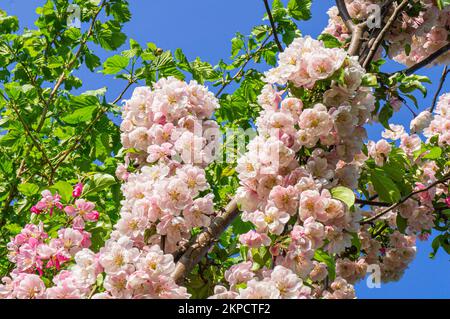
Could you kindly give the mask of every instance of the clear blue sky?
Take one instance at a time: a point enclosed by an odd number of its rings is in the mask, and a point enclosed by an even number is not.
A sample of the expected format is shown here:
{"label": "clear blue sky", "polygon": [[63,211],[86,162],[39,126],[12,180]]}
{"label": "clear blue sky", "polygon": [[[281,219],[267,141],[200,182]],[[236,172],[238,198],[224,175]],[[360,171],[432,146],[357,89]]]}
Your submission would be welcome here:
{"label": "clear blue sky", "polygon": [[[182,48],[189,59],[193,59],[198,56],[214,65],[222,58],[227,58],[230,54],[230,41],[236,31],[247,35],[253,26],[262,23],[261,19],[265,11],[262,0],[189,0],[129,0],[133,19],[125,26],[125,33],[142,44],[153,42],[163,49],[171,49]],[[356,285],[358,298],[450,298],[450,286],[449,257],[443,251],[439,252],[434,260],[429,259],[431,241],[418,243],[418,254],[401,280],[395,283],[384,284],[378,289],[368,289],[363,281]],[[0,8],[19,17],[21,27],[33,28],[33,22],[36,18],[35,9],[37,5],[41,5],[44,0],[1,0]],[[328,0],[314,0],[313,5],[313,18],[309,21],[299,23],[300,29],[304,35],[317,36],[328,22],[326,12],[335,2]],[[121,90],[124,84],[117,80],[82,70],[78,74],[84,81],[83,90],[94,89],[106,86],[108,90],[108,97],[112,100]],[[395,115],[392,121],[407,126],[412,117],[406,108]],[[428,75],[434,83],[438,83],[442,67],[421,70],[420,74]],[[428,98],[420,100],[421,110],[427,108],[430,104],[437,85],[428,85]],[[369,138],[378,139],[382,130],[379,125],[368,127]],[[391,61],[385,67],[385,71],[394,71],[404,68]],[[97,54],[104,58],[112,54],[98,49]],[[448,83],[444,89],[449,88]]]}

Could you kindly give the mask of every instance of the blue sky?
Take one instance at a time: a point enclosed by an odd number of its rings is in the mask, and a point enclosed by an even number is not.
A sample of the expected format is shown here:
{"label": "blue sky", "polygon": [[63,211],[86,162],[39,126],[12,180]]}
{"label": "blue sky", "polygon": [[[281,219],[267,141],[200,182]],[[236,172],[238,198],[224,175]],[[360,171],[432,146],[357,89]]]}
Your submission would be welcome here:
{"label": "blue sky", "polygon": [[[133,19],[125,26],[125,33],[142,44],[153,42],[165,50],[181,47],[190,61],[198,56],[214,65],[222,58],[226,59],[230,54],[230,41],[236,31],[247,35],[254,25],[260,24],[265,11],[262,0],[238,0],[216,1],[208,0],[129,0]],[[358,298],[450,298],[450,286],[449,257],[443,251],[439,252],[434,260],[428,258],[432,238],[426,242],[417,242],[418,254],[401,280],[395,283],[382,284],[381,288],[368,289],[364,281],[356,285]],[[41,0],[1,0],[0,8],[19,17],[21,27],[33,28],[33,22],[36,18],[35,8],[45,2]],[[328,0],[315,0],[312,7],[313,17],[310,21],[298,23],[303,35],[317,36],[328,22],[326,12],[335,2]],[[111,100],[123,89],[124,83],[111,77],[91,73],[83,69],[76,74],[84,80],[83,90],[95,89],[106,86],[108,90],[107,97]],[[413,116],[405,107],[390,121],[407,126]],[[429,76],[435,84],[439,81],[442,68],[436,67],[422,70],[418,73]],[[421,99],[420,111],[430,106],[437,84],[428,85],[429,93],[427,99]],[[382,130],[379,124],[367,127],[370,139],[378,139]],[[390,72],[404,68],[394,62],[388,62],[383,70]],[[98,50],[97,54],[103,58],[109,57],[112,53]],[[443,88],[448,90],[448,84]],[[265,65],[258,68],[264,69]]]}

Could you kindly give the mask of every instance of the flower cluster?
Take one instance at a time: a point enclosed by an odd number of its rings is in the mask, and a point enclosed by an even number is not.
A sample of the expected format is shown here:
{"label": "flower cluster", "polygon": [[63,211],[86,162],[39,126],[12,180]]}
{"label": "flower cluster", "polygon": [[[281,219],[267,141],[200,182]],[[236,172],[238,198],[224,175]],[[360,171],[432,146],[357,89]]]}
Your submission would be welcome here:
{"label": "flower cluster", "polygon": [[31,209],[32,214],[40,215],[48,212],[51,219],[55,211],[66,221],[65,226],[58,229],[50,236],[42,220],[37,224],[28,224],[7,244],[8,258],[15,266],[9,276],[2,279],[4,285],[0,286],[0,296],[6,298],[42,298],[46,297],[45,286],[41,277],[51,276],[59,271],[63,272],[66,265],[76,257],[77,253],[91,246],[91,233],[85,230],[85,222],[96,222],[100,215],[95,209],[95,204],[82,199],[75,199],[81,196],[83,185],[78,183],[74,189],[73,195],[75,201],[73,205],[64,205],[61,201],[61,197],[58,193],[52,194],[50,190],[45,190],[41,193],[42,197]]}
{"label": "flower cluster", "polygon": [[424,126],[424,130],[423,131],[424,135],[430,139],[434,136],[438,135],[438,143],[440,147],[446,146],[450,146],[450,93],[446,93],[441,96],[436,106],[436,114],[433,118],[428,120]]}
{"label": "flower cluster", "polygon": [[[100,215],[94,209],[94,204],[81,198],[82,185],[77,184],[73,191],[74,203],[63,207],[59,195],[53,195],[47,191],[43,193],[43,199],[31,209],[35,213],[52,212],[55,207],[65,212],[70,218],[73,227],[58,230],[58,238],[44,242],[48,237],[41,226],[29,225],[10,244],[11,260],[17,263],[18,271],[11,274],[12,278],[5,278],[0,295],[5,297],[34,298],[189,298],[186,288],[178,286],[170,276],[175,267],[173,256],[163,252],[173,252],[190,238],[192,228],[207,227],[214,212],[213,195],[207,193],[209,186],[206,179],[204,168],[212,158],[210,154],[215,146],[218,127],[214,121],[208,120],[218,105],[216,98],[204,87],[193,81],[188,84],[174,78],[160,79],[153,88],[141,87],[135,89],[131,99],[126,102],[123,114],[124,119],[121,126],[123,147],[130,149],[125,159],[125,164],[118,167],[116,176],[126,181],[122,187],[124,198],[119,218],[110,237],[97,254],[90,250],[89,233],[83,231],[84,221],[96,221]],[[46,267],[59,267],[61,263],[66,262],[73,257],[75,262],[69,269],[63,270],[53,277],[53,286],[46,289],[41,278],[33,273],[37,270],[41,273],[42,260],[48,260]],[[130,173],[127,166],[132,161],[136,170]],[[99,279],[103,285],[98,286]]]}
{"label": "flower cluster", "polygon": [[117,175],[122,176],[125,172],[126,182],[121,189],[125,197],[121,211],[121,218],[115,226],[116,232],[132,239],[137,247],[141,247],[148,243],[162,245],[165,252],[173,252],[190,237],[190,230],[196,227],[207,227],[214,212],[213,195],[206,193],[209,188],[205,175],[204,167],[212,158],[210,152],[217,142],[212,139],[217,135],[218,127],[215,121],[208,120],[218,105],[216,98],[204,87],[191,80],[189,84],[173,78],[162,79],[156,83],[153,90],[146,88],[135,88],[132,98],[126,102],[123,114],[124,120],[121,126],[123,147],[137,149],[138,153],[130,153],[126,161],[132,161],[141,168],[137,172],[129,173],[119,167]]}
{"label": "flower cluster", "polygon": [[[190,231],[196,227],[207,227],[214,212],[212,194],[206,193],[209,188],[205,175],[204,167],[210,160],[208,147],[212,147],[213,142],[206,137],[213,135],[210,130],[217,130],[217,123],[208,119],[218,104],[214,96],[204,87],[193,81],[188,84],[174,78],[160,79],[152,89],[145,87],[136,88],[130,100],[126,101],[123,113],[124,120],[121,125],[123,147],[134,150],[126,155],[125,164],[118,167],[116,175],[125,181],[122,187],[124,198],[119,219],[115,225],[110,238],[95,256],[96,268],[88,262],[89,270],[85,269],[85,263],[75,265],[82,269],[89,286],[94,285],[98,273],[104,274],[103,291],[92,296],[94,298],[188,298],[186,288],[177,285],[170,276],[175,267],[173,256],[164,252],[173,253],[190,238]],[[129,172],[128,167],[131,162],[137,170]],[[70,276],[78,278],[79,274]]]}
{"label": "flower cluster", "polygon": [[[394,231],[384,235],[384,240],[379,240],[371,235],[366,224],[359,231],[358,236],[361,240],[361,249],[366,253],[355,261],[337,261],[336,273],[348,281],[353,282],[364,275],[361,267],[365,264],[378,265],[381,271],[381,281],[395,281],[400,279],[404,271],[415,256],[416,250],[415,243],[417,237],[422,240],[426,240],[435,224],[435,210],[433,201],[440,197],[439,201],[446,202],[448,198],[448,189],[440,184],[429,187],[438,180],[437,173],[439,169],[435,162],[424,157],[429,152],[423,150],[423,140],[419,134],[423,133],[427,138],[426,142],[431,143],[432,137],[436,138],[437,144],[445,150],[449,145],[445,137],[448,132],[448,116],[450,108],[449,93],[441,95],[434,115],[428,111],[424,111],[411,121],[410,134],[408,134],[403,126],[391,124],[390,130],[386,130],[381,134],[385,138],[392,141],[392,144],[383,139],[377,142],[369,141],[368,153],[378,166],[382,166],[389,160],[395,141],[399,141],[399,146],[410,166],[419,166],[417,180],[413,189],[416,194],[406,200],[396,208],[380,217]],[[398,226],[397,221],[399,217],[406,221],[405,235],[396,230]],[[379,207],[373,209],[373,213],[378,214],[384,209]],[[440,172],[445,175],[449,170]]]}
{"label": "flower cluster", "polygon": [[[429,143],[434,136],[437,140],[437,144],[444,149],[450,145],[450,141],[448,140],[450,125],[450,94],[442,94],[439,100],[434,115],[428,111],[424,111],[411,121],[410,130],[410,134],[406,133],[404,128],[400,125],[391,125],[391,130],[385,130],[382,135],[386,138],[395,141],[400,140],[399,148],[405,153],[410,162],[410,165],[419,164],[421,172],[417,182],[415,183],[413,191],[420,191],[417,195],[407,200],[403,203],[395,210],[385,216],[395,228],[397,213],[407,220],[408,224],[407,231],[411,234],[417,234],[421,235],[421,231],[430,231],[434,225],[434,213],[433,200],[437,195],[444,194],[448,191],[439,185],[429,188],[428,186],[437,180],[436,174],[439,169],[434,161],[423,158],[428,152],[422,150],[422,143],[421,132],[427,138],[426,142]],[[381,157],[384,161],[388,159],[391,146],[386,140],[380,140],[376,144],[384,145],[385,151],[376,150],[372,152],[369,147],[369,154],[376,162]],[[369,145],[375,145],[373,141],[369,141]]]}
{"label": "flower cluster", "polygon": [[[374,99],[370,91],[361,85],[364,72],[356,60],[341,49],[327,49],[321,42],[308,38],[297,38],[280,56],[279,66],[266,74],[267,83],[258,99],[263,110],[257,120],[258,136],[249,143],[248,152],[239,159],[237,169],[242,186],[238,189],[238,197],[243,210],[242,219],[252,223],[256,229],[240,236],[240,243],[250,249],[246,257],[249,261],[232,267],[225,276],[230,285],[230,291],[224,291],[224,287],[217,287],[216,297],[263,298],[298,298],[303,297],[354,298],[354,289],[343,278],[337,277],[328,290],[323,290],[321,284],[329,274],[326,265],[314,259],[317,251],[332,255],[343,253],[352,243],[352,234],[358,230],[360,214],[351,211],[345,203],[331,195],[331,190],[337,186],[355,187],[364,158],[362,151],[363,141],[366,135],[363,125],[370,121],[370,114],[373,109]],[[293,86],[313,90],[321,80],[331,80],[331,84],[319,100],[310,101],[302,100],[284,91],[277,90],[272,84]],[[271,271],[263,267],[255,272],[253,252],[268,245],[274,269]],[[304,281],[308,282],[309,286],[303,286]]]}
{"label": "flower cluster", "polygon": [[225,278],[230,283],[231,289],[229,292],[224,286],[216,286],[214,290],[214,294],[210,299],[303,299],[310,298],[311,294],[311,290],[308,286],[304,285],[302,280],[291,270],[280,265],[275,266],[274,269],[262,271],[256,275],[251,269],[253,263],[250,261],[233,266],[225,272]]}
{"label": "flower cluster", "polygon": [[[440,10],[435,1],[427,0],[422,0],[415,4],[420,6],[420,11],[416,14],[408,15],[407,11],[402,13],[387,34],[386,39],[389,43],[389,56],[396,61],[405,65],[410,66],[416,64],[448,43],[448,29],[450,25],[450,9],[448,6]],[[347,8],[351,17],[360,21],[366,21],[374,11],[372,6],[377,5],[380,9],[384,2],[376,0],[360,0],[354,1],[346,0]],[[332,35],[343,41],[347,40],[351,36],[350,32],[339,15],[337,7],[333,7],[328,11],[329,19],[328,25],[323,31]],[[450,54],[446,53],[439,57],[434,63],[438,63],[447,64],[450,58]],[[385,16],[387,20],[392,14],[396,4],[394,4],[390,9]]]}
{"label": "flower cluster", "polygon": [[279,66],[266,72],[266,81],[272,84],[276,83],[285,85],[288,81],[297,87],[301,87],[312,88],[318,80],[326,79],[333,75],[337,70],[341,68],[347,57],[347,53],[343,50],[335,48],[331,49],[326,48],[319,42],[314,40],[310,37],[296,38],[293,43],[283,52],[279,56]]}

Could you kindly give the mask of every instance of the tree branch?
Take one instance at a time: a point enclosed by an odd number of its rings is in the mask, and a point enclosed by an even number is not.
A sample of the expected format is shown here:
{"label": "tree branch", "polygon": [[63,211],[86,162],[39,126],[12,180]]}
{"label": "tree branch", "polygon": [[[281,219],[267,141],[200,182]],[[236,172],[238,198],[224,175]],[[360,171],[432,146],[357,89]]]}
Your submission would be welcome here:
{"label": "tree branch", "polygon": [[[65,78],[65,73],[62,73],[57,82],[53,88],[48,99],[44,105],[41,117],[38,123],[37,129],[34,131],[38,134],[44,125],[48,109],[58,89],[63,82]],[[71,68],[81,54],[85,45],[89,38],[92,34],[95,22],[106,3],[107,0],[103,0],[91,23],[85,39],[80,42],[80,46],[75,55],[75,58],[66,66],[67,70]],[[0,227],[4,226],[5,220],[4,216],[16,194],[17,190],[17,185],[12,185],[7,198],[3,207],[0,213]],[[25,166],[27,156],[30,152],[30,148],[28,148],[19,166],[17,173],[17,180],[19,180],[23,173],[26,171]],[[40,91],[38,88],[38,94]],[[39,97],[42,99],[42,96]]]}
{"label": "tree branch", "polygon": [[402,73],[406,75],[410,75],[414,73],[423,67],[431,63],[435,60],[442,55],[446,53],[450,50],[450,42],[444,46],[437,50],[429,56],[416,64],[402,71],[398,71],[392,74],[398,73]]}
{"label": "tree branch", "polygon": [[374,42],[370,48],[367,56],[362,65],[364,67],[363,68],[367,69],[379,47],[381,44],[386,34],[396,20],[398,16],[406,6],[410,2],[407,0],[403,0],[394,10],[393,14],[391,16],[388,20],[386,24],[377,36],[374,41]]}
{"label": "tree branch", "polygon": [[356,25],[353,22],[351,17],[346,6],[346,4],[344,0],[336,0],[336,5],[338,9],[339,13],[340,16],[348,28],[352,33]]}
{"label": "tree branch", "polygon": [[37,149],[41,152],[44,159],[48,164],[50,166],[50,170],[53,171],[53,167],[45,151],[42,147],[40,141],[39,142],[35,136],[34,136],[26,123],[22,117],[19,111],[14,105],[13,103],[10,103],[11,106],[25,130],[25,131],[30,138]]}
{"label": "tree branch", "polygon": [[[78,49],[74,57],[65,67],[66,71],[70,71],[74,64],[78,59],[83,51],[85,45],[93,32],[95,22],[106,3],[106,0],[103,0],[93,18],[91,22],[88,30],[85,37],[81,41]],[[50,94],[48,99],[44,106],[44,107],[40,121],[35,132],[39,132],[44,124],[49,105],[50,105],[57,91],[62,84],[66,77],[66,72],[63,72],[58,79]]]}
{"label": "tree branch", "polygon": [[247,65],[255,55],[259,53],[264,47],[272,35],[273,34],[271,31],[261,44],[259,48],[251,54],[249,54],[246,60],[237,73],[230,79],[224,82],[215,95],[217,98],[222,93],[224,89],[238,77],[241,75]]}
{"label": "tree branch", "polygon": [[278,35],[276,29],[275,23],[273,19],[272,13],[267,0],[263,0],[265,7],[270,23],[271,27],[273,31],[274,39],[280,53],[281,52],[283,51],[283,48],[279,40]]}
{"label": "tree branch", "polygon": [[[376,28],[372,28],[372,29],[369,35],[369,38],[366,43],[363,52],[361,53],[359,62],[362,63],[365,59],[367,57],[368,51],[373,43],[373,42],[377,36],[378,36],[382,29],[381,26]],[[384,20],[386,16],[389,11],[390,6],[392,5],[395,0],[388,0],[382,5],[381,12],[381,17],[380,21],[384,21]]]}
{"label": "tree branch", "polygon": [[[72,146],[63,152],[62,152],[53,158],[52,157],[52,161],[57,160],[56,164],[54,166],[54,171],[63,163],[67,156],[74,152],[80,145],[81,140],[88,134],[96,123],[96,122],[100,120],[103,114],[108,110],[105,106],[102,110],[101,108],[98,113],[85,130],[83,130],[82,134],[78,136]],[[116,104],[123,96],[129,88],[136,81],[132,80],[134,81],[129,81],[127,85],[116,98],[111,104]]]}
{"label": "tree branch", "polygon": [[385,207],[389,207],[391,204],[384,202],[373,201],[371,200],[355,199],[355,203],[357,204],[361,204],[362,206],[367,205],[374,206]]}
{"label": "tree branch", "polygon": [[446,79],[446,77],[449,71],[448,70],[448,66],[446,65],[443,70],[438,88],[434,96],[432,104],[430,111],[431,114],[434,110],[435,109],[438,98],[444,83]]}
{"label": "tree branch", "polygon": [[214,243],[238,215],[240,211],[238,210],[236,197],[225,207],[224,213],[214,219],[209,227],[198,236],[193,244],[186,250],[177,263],[174,271],[171,276],[177,283],[181,283],[191,271],[195,265],[199,263],[201,259],[205,256]]}
{"label": "tree branch", "polygon": [[339,15],[342,19],[352,35],[350,44],[348,50],[349,55],[353,56],[358,54],[361,46],[362,37],[367,26],[367,22],[363,22],[355,25],[349,13],[344,0],[336,0],[336,5],[339,11]]}
{"label": "tree branch", "polygon": [[390,206],[386,209],[379,213],[371,217],[361,221],[361,224],[366,224],[371,222],[383,216],[394,209],[395,209],[409,199],[414,196],[420,193],[427,191],[432,188],[439,184],[445,183],[448,180],[450,180],[450,174],[447,174],[441,179],[434,182],[428,186],[426,188],[415,191],[409,194],[403,198],[398,202]]}
{"label": "tree branch", "polygon": [[349,55],[353,56],[355,55],[359,55],[359,51],[361,46],[362,40],[363,35],[367,25],[366,23],[362,23],[355,26],[353,31],[351,41],[348,50]]}

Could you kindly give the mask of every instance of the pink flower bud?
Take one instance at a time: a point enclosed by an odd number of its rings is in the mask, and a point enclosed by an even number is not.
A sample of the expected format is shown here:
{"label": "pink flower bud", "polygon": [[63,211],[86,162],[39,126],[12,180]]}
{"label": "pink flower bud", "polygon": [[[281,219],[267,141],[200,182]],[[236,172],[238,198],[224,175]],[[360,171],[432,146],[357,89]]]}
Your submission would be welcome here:
{"label": "pink flower bud", "polygon": [[73,197],[76,198],[80,197],[82,193],[83,189],[83,184],[81,183],[77,183],[74,188],[72,194]]}
{"label": "pink flower bud", "polygon": [[450,196],[446,198],[445,201],[446,205],[450,208]]}
{"label": "pink flower bud", "polygon": [[37,207],[36,206],[32,206],[30,210],[31,210],[32,213],[37,214],[41,214],[42,210],[41,210]]}

